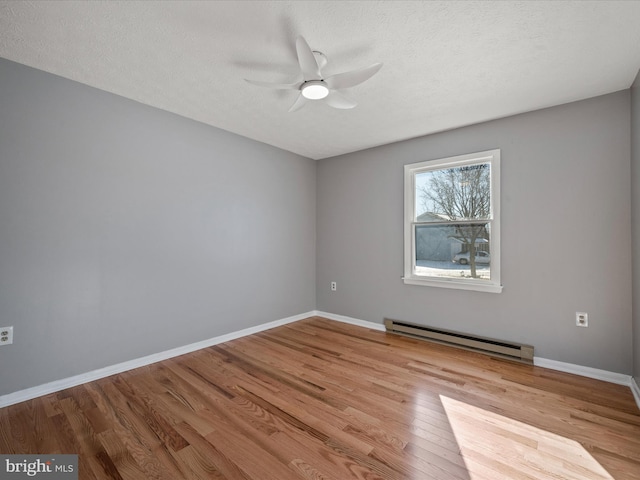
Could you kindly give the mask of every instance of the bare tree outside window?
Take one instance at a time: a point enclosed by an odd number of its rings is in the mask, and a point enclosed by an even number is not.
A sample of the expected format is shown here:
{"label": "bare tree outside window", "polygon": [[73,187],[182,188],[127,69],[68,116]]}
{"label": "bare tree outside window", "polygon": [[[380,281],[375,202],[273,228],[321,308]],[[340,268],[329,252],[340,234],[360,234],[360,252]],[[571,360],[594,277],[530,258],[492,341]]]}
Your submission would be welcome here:
{"label": "bare tree outside window", "polygon": [[490,234],[487,221],[491,219],[491,163],[481,163],[450,168],[422,172],[415,177],[421,177],[416,186],[416,210],[421,213],[430,213],[432,218],[438,218],[454,227],[456,239],[462,243],[462,252],[468,252],[468,260],[470,268],[470,277],[478,278],[476,265],[477,245],[479,240],[485,241],[488,245]]}

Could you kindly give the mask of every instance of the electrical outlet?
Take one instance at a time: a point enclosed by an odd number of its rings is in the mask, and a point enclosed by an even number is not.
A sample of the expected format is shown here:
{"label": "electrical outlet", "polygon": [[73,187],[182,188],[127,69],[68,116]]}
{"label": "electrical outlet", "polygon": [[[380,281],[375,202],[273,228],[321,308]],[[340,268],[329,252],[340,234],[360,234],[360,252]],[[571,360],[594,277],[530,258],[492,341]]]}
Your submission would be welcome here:
{"label": "electrical outlet", "polygon": [[0,327],[0,346],[4,345],[8,345],[13,343],[13,326],[8,326],[10,327]]}
{"label": "electrical outlet", "polygon": [[337,283],[334,281],[332,281],[331,284],[331,291],[337,291]]}
{"label": "electrical outlet", "polygon": [[585,312],[576,312],[576,326],[583,327],[588,327],[588,314]]}

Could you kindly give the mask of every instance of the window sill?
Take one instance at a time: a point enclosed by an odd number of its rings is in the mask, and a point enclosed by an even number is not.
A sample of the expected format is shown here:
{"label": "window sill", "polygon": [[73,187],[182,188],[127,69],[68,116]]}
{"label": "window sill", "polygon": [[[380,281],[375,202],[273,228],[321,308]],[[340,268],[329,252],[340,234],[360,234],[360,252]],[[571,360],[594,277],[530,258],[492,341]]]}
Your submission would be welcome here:
{"label": "window sill", "polygon": [[503,286],[501,285],[483,282],[483,283],[468,281],[462,281],[455,279],[442,279],[426,278],[413,276],[411,277],[403,277],[403,282],[406,284],[433,287],[466,290],[495,293],[502,293]]}

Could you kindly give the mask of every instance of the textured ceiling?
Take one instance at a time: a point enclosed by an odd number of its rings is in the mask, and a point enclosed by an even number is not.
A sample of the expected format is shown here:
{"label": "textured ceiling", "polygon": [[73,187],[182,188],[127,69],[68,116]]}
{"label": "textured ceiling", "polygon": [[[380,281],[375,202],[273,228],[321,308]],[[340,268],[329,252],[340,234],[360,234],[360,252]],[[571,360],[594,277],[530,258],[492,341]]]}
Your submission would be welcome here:
{"label": "textured ceiling", "polygon": [[[0,56],[315,159],[324,158],[470,124],[629,88],[640,66],[640,1],[536,1],[427,1],[202,1],[198,2],[146,1],[37,1],[0,1]],[[299,75],[295,51],[295,37],[303,35],[314,50],[322,51],[330,61],[323,71],[327,75],[383,62],[383,69],[367,82],[343,91],[359,105],[351,110],[335,110],[320,102],[311,102],[297,112],[287,113],[298,92],[270,90],[248,84],[243,78],[277,82],[296,81]]]}

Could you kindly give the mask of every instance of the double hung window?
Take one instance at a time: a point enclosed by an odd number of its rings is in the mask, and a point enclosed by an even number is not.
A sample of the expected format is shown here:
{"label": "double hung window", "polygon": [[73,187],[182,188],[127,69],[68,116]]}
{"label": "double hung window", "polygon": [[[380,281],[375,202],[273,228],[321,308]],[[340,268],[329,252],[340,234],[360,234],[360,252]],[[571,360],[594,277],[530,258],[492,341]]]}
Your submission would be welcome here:
{"label": "double hung window", "polygon": [[502,289],[500,278],[500,214],[499,196],[500,174],[500,149],[405,165],[404,282],[409,284],[474,290],[499,293]]}

